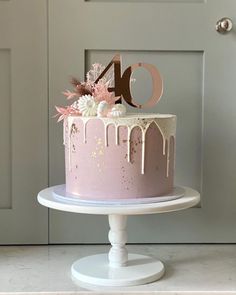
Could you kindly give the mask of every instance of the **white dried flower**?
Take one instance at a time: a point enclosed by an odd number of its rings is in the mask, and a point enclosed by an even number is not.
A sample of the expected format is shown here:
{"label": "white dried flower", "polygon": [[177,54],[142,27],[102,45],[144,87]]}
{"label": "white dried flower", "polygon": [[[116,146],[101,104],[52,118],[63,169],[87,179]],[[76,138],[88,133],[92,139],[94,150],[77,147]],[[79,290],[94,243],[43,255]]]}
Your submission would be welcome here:
{"label": "white dried flower", "polygon": [[74,102],[71,106],[73,109],[78,110],[79,110],[78,104],[79,100],[78,100],[74,101]]}
{"label": "white dried flower", "polygon": [[110,117],[120,117],[125,116],[126,112],[126,107],[122,104],[115,104],[110,111],[109,114]]}
{"label": "white dried flower", "polygon": [[85,95],[81,96],[79,100],[78,100],[72,104],[72,107],[79,110],[79,111],[82,115],[83,116],[96,116],[97,112],[98,103],[95,100],[93,96],[89,95]]}
{"label": "white dried flower", "polygon": [[110,105],[104,100],[102,101],[98,104],[97,112],[97,116],[100,117],[106,117],[108,112],[110,108]]}

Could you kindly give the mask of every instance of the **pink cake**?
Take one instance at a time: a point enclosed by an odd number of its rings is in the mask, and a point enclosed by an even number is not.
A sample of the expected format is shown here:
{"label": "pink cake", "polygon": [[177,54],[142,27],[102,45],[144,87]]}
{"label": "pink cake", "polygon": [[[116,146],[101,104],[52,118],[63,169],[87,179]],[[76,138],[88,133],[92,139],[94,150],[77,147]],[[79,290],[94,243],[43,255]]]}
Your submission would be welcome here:
{"label": "pink cake", "polygon": [[[162,79],[158,71],[153,65],[142,63],[132,65],[126,69],[122,76],[121,69],[121,60],[120,55],[116,55],[106,68],[99,64],[93,64],[92,69],[87,73],[85,82],[81,82],[76,79],[72,79],[73,91],[67,90],[64,94],[68,100],[73,100],[73,103],[64,108],[56,107],[59,117],[58,121],[64,120],[64,134],[66,177],[66,190],[68,194],[80,198],[100,200],[146,198],[161,196],[169,193],[173,190],[176,122],[176,115],[132,113],[127,115],[125,104],[122,104],[122,100],[134,107],[140,108],[153,106],[161,97],[163,90]],[[132,80],[130,74],[139,67],[143,67],[150,72],[153,82],[153,93],[150,99],[143,105],[137,104],[132,96],[130,86]],[[114,66],[113,76],[109,74],[110,67]]]}
{"label": "pink cake", "polygon": [[174,162],[176,119],[175,115],[145,114],[131,114],[121,118],[101,118],[70,116],[64,121],[64,135],[66,166],[66,190],[70,193],[84,198],[97,199],[120,199],[133,198],[154,197],[168,193],[173,189],[174,167]]}

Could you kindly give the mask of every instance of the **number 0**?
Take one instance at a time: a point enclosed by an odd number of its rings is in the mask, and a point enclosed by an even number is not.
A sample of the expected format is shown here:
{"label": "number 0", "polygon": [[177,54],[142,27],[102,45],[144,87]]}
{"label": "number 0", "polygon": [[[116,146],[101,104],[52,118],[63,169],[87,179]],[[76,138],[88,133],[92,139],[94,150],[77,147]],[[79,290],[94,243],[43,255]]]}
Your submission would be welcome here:
{"label": "number 0", "polygon": [[[134,107],[141,108],[145,108],[154,106],[159,100],[161,98],[163,91],[163,82],[161,77],[158,71],[153,65],[144,63],[136,63],[127,68],[124,73],[122,77],[121,83],[122,85],[122,95],[126,102],[130,105]],[[152,82],[153,86],[152,95],[147,102],[142,105],[143,104],[140,104],[136,103],[131,94],[130,85],[130,81],[133,71],[139,67],[143,67],[149,71],[152,77]]]}

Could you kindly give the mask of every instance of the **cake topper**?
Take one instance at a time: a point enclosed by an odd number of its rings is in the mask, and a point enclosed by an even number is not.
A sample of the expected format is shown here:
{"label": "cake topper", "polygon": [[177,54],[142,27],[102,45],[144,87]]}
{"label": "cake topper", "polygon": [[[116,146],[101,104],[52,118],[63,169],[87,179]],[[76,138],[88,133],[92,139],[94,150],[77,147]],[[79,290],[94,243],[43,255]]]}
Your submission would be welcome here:
{"label": "cake topper", "polygon": [[[116,54],[111,61],[101,74],[96,80],[95,83],[97,83],[106,73],[112,66],[114,63],[114,80],[115,86],[107,88],[110,91],[114,91],[116,96],[122,96],[127,103],[133,107],[140,108],[152,107],[159,101],[162,95],[163,91],[163,82],[160,74],[156,67],[151,64],[144,63],[140,62],[132,65],[127,68],[121,76],[121,58],[120,54]],[[140,68],[138,67],[142,67],[149,71],[152,77],[153,89],[151,98],[145,103],[143,105],[136,103],[134,99],[131,94],[131,76],[135,69]]]}
{"label": "cake topper", "polygon": [[[59,116],[58,121],[61,121],[70,115],[108,117],[120,117],[126,115],[126,107],[121,102],[122,97],[130,106],[142,109],[154,106],[161,98],[163,91],[163,82],[160,74],[156,67],[150,64],[140,62],[129,66],[125,70],[122,75],[121,57],[119,53],[112,58],[109,64],[105,67],[97,63],[93,64],[91,70],[86,75],[86,81],[81,83],[78,79],[72,78],[71,83],[74,87],[73,92],[67,90],[63,93],[69,101],[71,99],[77,99],[70,105],[64,108],[55,106],[58,113],[56,116]],[[140,67],[145,68],[151,74],[152,80],[152,95],[143,105],[136,102],[131,93],[131,83],[135,81],[131,77],[135,69]],[[113,67],[113,72],[109,69]]]}

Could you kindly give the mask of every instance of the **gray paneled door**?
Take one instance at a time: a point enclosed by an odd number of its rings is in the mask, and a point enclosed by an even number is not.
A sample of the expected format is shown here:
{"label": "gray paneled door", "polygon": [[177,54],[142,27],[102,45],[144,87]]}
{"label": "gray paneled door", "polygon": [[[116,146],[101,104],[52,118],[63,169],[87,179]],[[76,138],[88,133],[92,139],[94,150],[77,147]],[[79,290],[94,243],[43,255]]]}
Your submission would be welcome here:
{"label": "gray paneled door", "polygon": [[[220,17],[229,16],[236,23],[236,0],[230,0],[174,0],[170,1],[158,0],[115,1],[49,0],[49,15],[50,117],[54,113],[53,106],[66,103],[60,92],[69,87],[68,78],[72,75],[82,77],[91,64],[96,61],[107,64],[116,51],[120,51],[123,56],[123,68],[130,64],[140,61],[155,64],[163,75],[165,90],[161,102],[151,112],[175,113],[178,117],[177,140],[176,183],[193,187],[201,192],[202,197],[201,206],[182,212],[148,216],[130,217],[128,222],[129,242],[158,242],[162,243],[197,242],[236,242],[236,134],[235,130],[236,122],[236,34],[235,29],[225,36],[215,32],[215,24]],[[105,216],[96,216],[73,214],[50,210],[50,243],[98,243],[107,242],[107,221]],[[50,185],[64,183],[64,160],[62,140],[62,126],[50,119]],[[138,79],[132,90],[137,100],[150,95],[150,77],[144,72],[137,70],[134,75]]]}
{"label": "gray paneled door", "polygon": [[37,192],[48,184],[47,137],[48,108],[47,99],[47,26],[46,12],[47,12],[46,0],[10,0],[6,1],[0,0],[0,106],[1,110],[0,123],[0,244],[14,244],[47,243],[48,233],[48,210],[37,204],[36,198]]}

